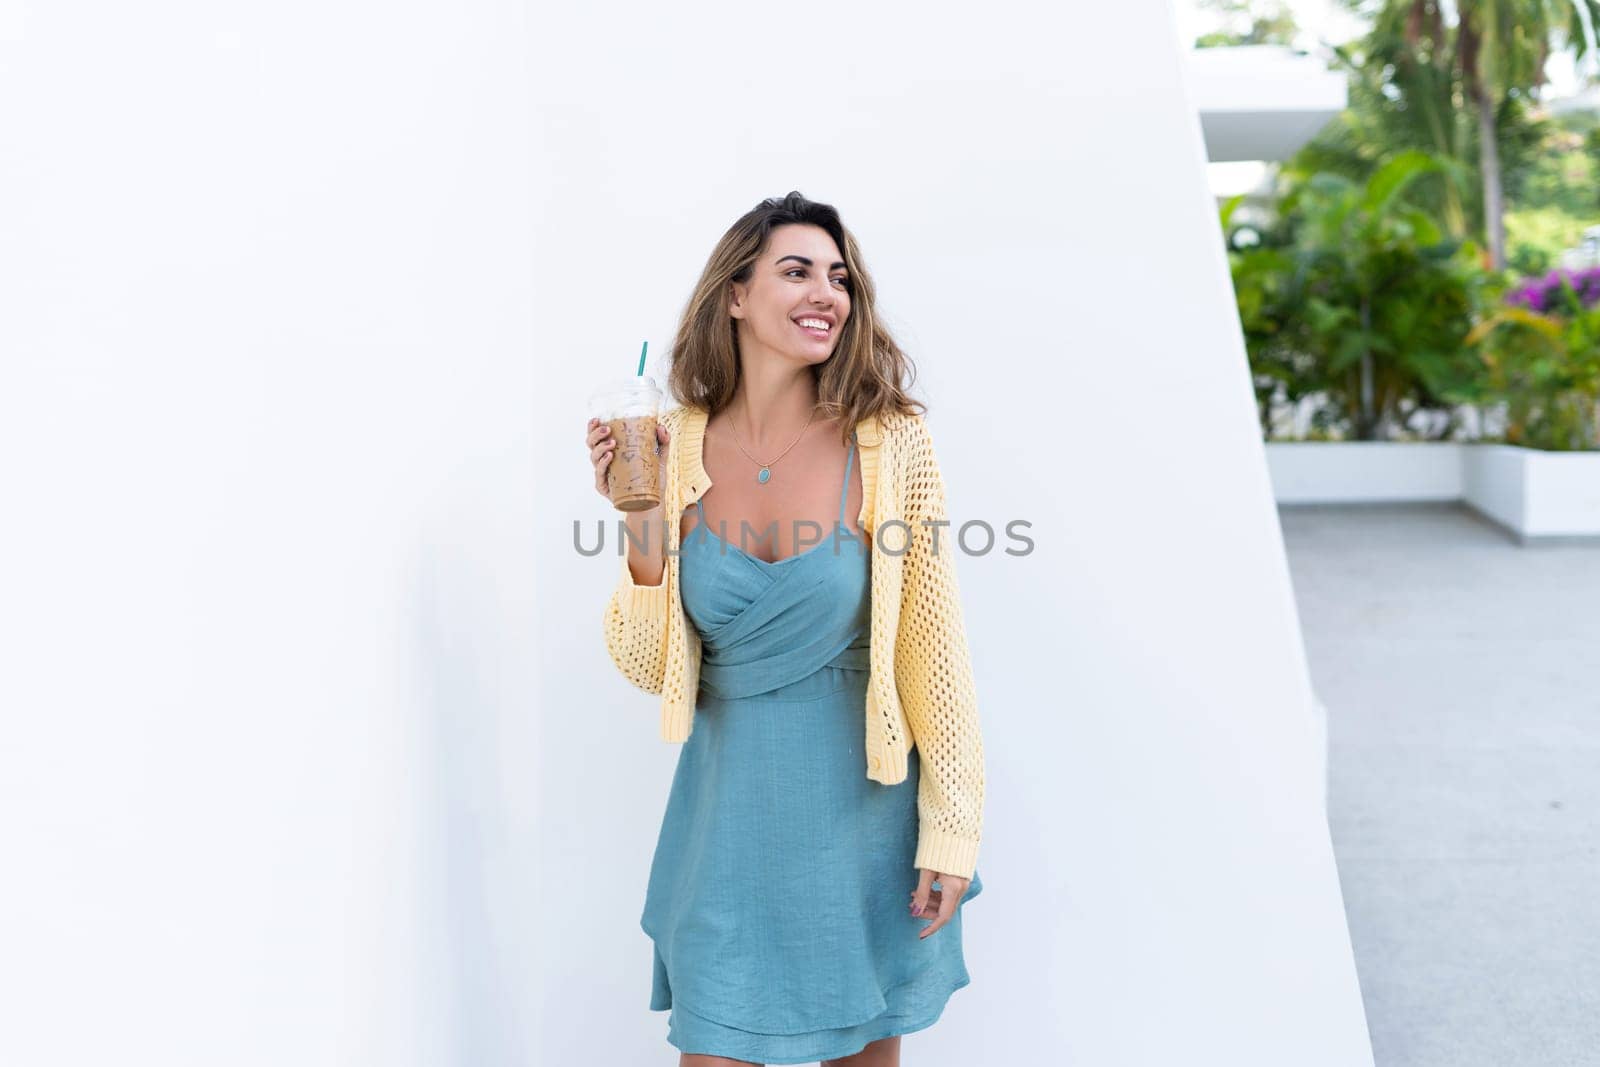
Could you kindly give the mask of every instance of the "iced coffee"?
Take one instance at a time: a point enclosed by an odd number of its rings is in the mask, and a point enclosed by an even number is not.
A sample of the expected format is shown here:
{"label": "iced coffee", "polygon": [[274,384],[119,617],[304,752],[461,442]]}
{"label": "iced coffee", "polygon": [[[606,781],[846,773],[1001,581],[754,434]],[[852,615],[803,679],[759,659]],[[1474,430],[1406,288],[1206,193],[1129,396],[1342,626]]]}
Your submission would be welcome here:
{"label": "iced coffee", "polygon": [[660,394],[651,378],[636,376],[596,393],[591,401],[591,414],[608,425],[615,443],[606,473],[609,498],[617,510],[625,512],[645,511],[660,506],[657,428]]}

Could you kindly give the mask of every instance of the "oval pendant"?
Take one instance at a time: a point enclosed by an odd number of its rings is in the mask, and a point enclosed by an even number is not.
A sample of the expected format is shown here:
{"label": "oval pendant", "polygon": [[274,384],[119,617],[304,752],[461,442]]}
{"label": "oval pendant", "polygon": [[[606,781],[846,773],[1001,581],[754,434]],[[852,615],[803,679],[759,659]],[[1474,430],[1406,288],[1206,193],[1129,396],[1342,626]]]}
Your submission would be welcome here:
{"label": "oval pendant", "polygon": [[758,481],[764,485],[770,478],[770,470],[763,466],[758,475]]}

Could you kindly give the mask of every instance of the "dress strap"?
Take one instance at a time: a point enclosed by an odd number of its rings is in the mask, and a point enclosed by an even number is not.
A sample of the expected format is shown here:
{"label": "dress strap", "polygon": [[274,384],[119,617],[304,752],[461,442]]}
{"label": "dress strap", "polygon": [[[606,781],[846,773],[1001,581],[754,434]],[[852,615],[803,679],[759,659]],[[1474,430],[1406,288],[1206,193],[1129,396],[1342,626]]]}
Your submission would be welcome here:
{"label": "dress strap", "polygon": [[847,454],[847,462],[841,494],[839,513],[836,525],[840,527],[845,527],[845,511],[847,503],[851,469],[856,446],[855,432],[852,430],[851,441]]}

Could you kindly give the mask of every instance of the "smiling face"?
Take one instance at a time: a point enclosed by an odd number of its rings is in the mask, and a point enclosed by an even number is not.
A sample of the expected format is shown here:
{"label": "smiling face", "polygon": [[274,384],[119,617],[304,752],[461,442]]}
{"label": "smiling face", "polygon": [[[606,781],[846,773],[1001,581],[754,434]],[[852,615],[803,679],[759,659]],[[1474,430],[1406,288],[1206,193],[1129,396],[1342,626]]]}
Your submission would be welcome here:
{"label": "smiling face", "polygon": [[842,254],[832,237],[821,227],[805,224],[787,224],[773,229],[746,282],[733,282],[729,313],[735,320],[740,349],[748,358],[776,358],[808,364],[822,363],[829,358],[850,313],[849,281]]}

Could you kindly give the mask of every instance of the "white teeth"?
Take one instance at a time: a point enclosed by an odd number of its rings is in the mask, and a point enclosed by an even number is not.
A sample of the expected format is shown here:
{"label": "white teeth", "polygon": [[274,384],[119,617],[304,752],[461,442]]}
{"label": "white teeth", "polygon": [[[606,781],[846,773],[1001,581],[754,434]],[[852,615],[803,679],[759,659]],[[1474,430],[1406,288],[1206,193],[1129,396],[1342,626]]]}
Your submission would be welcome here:
{"label": "white teeth", "polygon": [[828,324],[821,320],[811,319],[796,320],[800,326],[826,330],[830,329]]}

